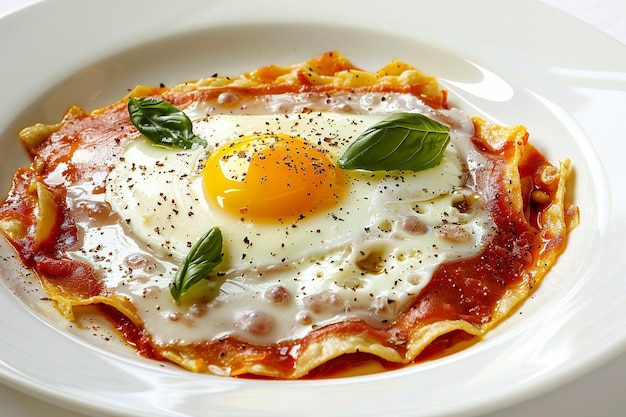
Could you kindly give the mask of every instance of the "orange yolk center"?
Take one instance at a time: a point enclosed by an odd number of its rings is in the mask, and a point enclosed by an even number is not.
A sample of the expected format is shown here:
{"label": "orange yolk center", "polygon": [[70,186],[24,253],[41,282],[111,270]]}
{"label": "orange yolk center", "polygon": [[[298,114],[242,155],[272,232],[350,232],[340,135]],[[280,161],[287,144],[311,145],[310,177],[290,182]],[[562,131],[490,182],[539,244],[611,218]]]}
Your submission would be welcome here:
{"label": "orange yolk center", "polygon": [[207,160],[203,173],[204,190],[210,201],[235,216],[248,220],[269,222],[278,221],[289,221],[304,217],[337,204],[343,193],[345,185],[345,178],[343,173],[328,157],[325,151],[299,137],[277,134],[279,135],[256,135],[246,136],[216,149]]}

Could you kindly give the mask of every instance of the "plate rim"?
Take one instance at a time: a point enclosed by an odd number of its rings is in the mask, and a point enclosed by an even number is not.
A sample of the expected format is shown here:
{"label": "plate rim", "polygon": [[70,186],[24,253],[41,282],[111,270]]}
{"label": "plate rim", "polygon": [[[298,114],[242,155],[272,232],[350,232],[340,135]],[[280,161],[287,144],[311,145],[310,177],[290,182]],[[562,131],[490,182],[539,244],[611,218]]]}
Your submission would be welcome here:
{"label": "plate rim", "polygon": [[[626,348],[626,337],[620,342],[614,343],[610,349],[608,349],[602,357],[596,356],[589,358],[585,361],[586,366],[579,366],[575,373],[571,371],[569,375],[561,375],[560,381],[554,381],[550,382],[544,379],[544,387],[560,385],[594,368],[616,356]],[[31,386],[26,377],[23,379],[14,375],[8,376],[8,372],[3,363],[0,367],[0,375],[4,380],[5,383],[15,383],[22,384],[21,387],[30,392],[33,388],[40,390],[39,395],[43,395],[44,399],[48,401],[55,402],[60,401],[59,405],[69,407],[73,407],[79,404],[74,400],[65,397],[56,392],[47,392],[43,386]],[[42,3],[34,4],[28,11],[28,13],[37,11],[41,8],[47,8],[60,3],[54,0],[50,0],[44,7]],[[614,206],[609,216],[614,219],[615,214],[620,208]],[[95,411],[88,404],[80,404],[81,407],[87,407],[84,411]],[[536,395],[531,388],[526,395]],[[0,33],[2,30],[2,25],[4,18],[0,18]],[[106,407],[101,408],[96,412],[106,412]],[[18,19],[12,15],[8,15],[7,19]],[[222,3],[218,1],[213,3],[217,4]],[[20,11],[14,15],[20,15]],[[617,213],[622,216],[625,213]],[[606,39],[611,39],[608,35]],[[127,414],[118,414],[122,416]],[[565,369],[561,372],[565,373]],[[510,402],[505,405],[511,404]]]}

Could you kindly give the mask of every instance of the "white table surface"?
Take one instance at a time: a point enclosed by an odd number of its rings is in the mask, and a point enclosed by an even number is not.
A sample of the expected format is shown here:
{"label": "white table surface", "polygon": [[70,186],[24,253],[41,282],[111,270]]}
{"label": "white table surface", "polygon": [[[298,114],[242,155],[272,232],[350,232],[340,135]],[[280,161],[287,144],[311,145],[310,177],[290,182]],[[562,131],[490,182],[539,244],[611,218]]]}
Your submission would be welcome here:
{"label": "white table surface", "polygon": [[[486,414],[480,417],[616,417],[626,416],[626,351],[609,363],[586,374],[577,380],[523,403],[492,413]],[[545,3],[572,15],[602,31],[626,45],[626,0],[540,0]],[[6,417],[86,417],[86,416],[51,405],[0,384],[0,415]],[[0,17],[39,1],[40,0],[0,0]]]}

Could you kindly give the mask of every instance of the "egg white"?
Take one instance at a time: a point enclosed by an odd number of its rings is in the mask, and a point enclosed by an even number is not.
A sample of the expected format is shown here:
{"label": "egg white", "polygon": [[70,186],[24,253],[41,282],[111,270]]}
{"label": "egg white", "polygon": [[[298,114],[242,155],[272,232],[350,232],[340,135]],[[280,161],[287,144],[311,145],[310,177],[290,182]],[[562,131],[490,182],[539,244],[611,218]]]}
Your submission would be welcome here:
{"label": "egg white", "polygon": [[252,266],[263,267],[279,264],[290,264],[301,259],[320,256],[335,248],[363,239],[364,229],[376,230],[380,222],[395,222],[411,211],[410,204],[439,197],[462,185],[462,164],[453,146],[448,148],[442,164],[431,170],[398,174],[348,173],[348,193],[337,206],[308,215],[302,220],[272,224],[242,220],[209,203],[203,191],[202,170],[207,153],[241,136],[253,134],[271,134],[284,133],[311,141],[337,158],[363,130],[381,120],[382,116],[321,113],[304,115],[225,115],[213,116],[194,122],[195,133],[208,140],[210,144],[207,149],[183,150],[166,148],[152,143],[145,139],[136,140],[127,148],[110,175],[107,186],[106,199],[125,221],[131,233],[153,251],[182,260],[193,244],[211,227],[218,226],[222,231],[225,258],[219,270],[241,269]]}
{"label": "egg white", "polygon": [[[348,192],[337,205],[295,222],[271,224],[241,220],[212,206],[207,200],[202,185],[202,168],[211,151],[243,135],[284,133],[308,140],[327,150],[335,160],[360,133],[386,116],[383,112],[355,115],[329,111],[316,113],[199,116],[191,112],[195,133],[210,142],[208,148],[191,150],[168,149],[139,138],[128,146],[109,176],[105,198],[119,217],[123,236],[117,263],[127,272],[114,289],[131,297],[156,343],[188,343],[230,334],[255,343],[269,343],[304,335],[314,327],[342,320],[359,318],[378,328],[393,320],[427,284],[435,268],[444,261],[471,256],[479,252],[490,232],[490,219],[479,204],[467,213],[454,209],[454,201],[474,194],[464,183],[465,166],[458,151],[469,139],[469,133],[462,128],[452,128],[451,141],[440,165],[427,171],[382,173],[348,172]],[[177,267],[195,241],[212,226],[221,227],[223,238],[224,261],[217,268],[224,283],[215,299],[209,300],[203,295],[205,284],[179,308],[172,303],[167,286]],[[467,239],[455,241],[438,231],[451,223],[464,232]],[[418,219],[423,229],[415,233],[404,224],[406,218]]]}

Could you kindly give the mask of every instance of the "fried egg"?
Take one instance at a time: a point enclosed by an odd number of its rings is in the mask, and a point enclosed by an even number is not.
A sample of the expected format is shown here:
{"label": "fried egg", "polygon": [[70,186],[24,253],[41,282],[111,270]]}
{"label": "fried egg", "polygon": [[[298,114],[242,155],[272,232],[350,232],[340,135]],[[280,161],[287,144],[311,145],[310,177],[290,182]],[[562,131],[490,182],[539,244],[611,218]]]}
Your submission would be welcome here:
{"label": "fried egg", "polygon": [[[271,343],[302,336],[313,328],[338,321],[360,319],[378,328],[389,322],[421,292],[438,264],[478,254],[491,233],[491,220],[480,204],[480,199],[467,184],[467,171],[461,151],[471,136],[463,122],[451,125],[451,141],[439,166],[423,171],[364,172],[340,170],[335,162],[360,133],[398,109],[421,112],[416,106],[407,106],[400,95],[382,108],[353,114],[329,109],[313,112],[290,111],[278,114],[208,114],[209,110],[196,108],[187,110],[193,122],[195,134],[207,140],[208,147],[186,150],[158,146],[141,137],[124,150],[109,176],[104,199],[119,217],[122,233],[118,263],[126,273],[115,289],[132,298],[156,343],[186,343],[231,335],[255,343]],[[221,229],[223,238],[223,261],[210,275],[223,282],[219,294],[206,295],[210,285],[202,283],[181,307],[172,304],[168,289],[169,281],[193,244],[214,225]],[[462,116],[446,114],[444,119]],[[360,97],[365,103],[373,97]]]}
{"label": "fried egg", "polygon": [[220,270],[291,263],[300,259],[325,253],[334,248],[359,239],[366,227],[375,230],[385,227],[380,223],[400,221],[413,203],[441,196],[461,184],[463,169],[458,155],[451,146],[443,163],[434,169],[419,173],[367,173],[343,171],[333,162],[361,132],[382,118],[375,116],[353,116],[321,113],[313,115],[287,115],[215,116],[196,122],[196,131],[212,143],[207,149],[175,150],[156,145],[146,140],[137,140],[130,145],[110,176],[107,200],[127,222],[133,234],[153,249],[182,260],[193,243],[211,227],[219,226],[224,237],[225,258]]}

